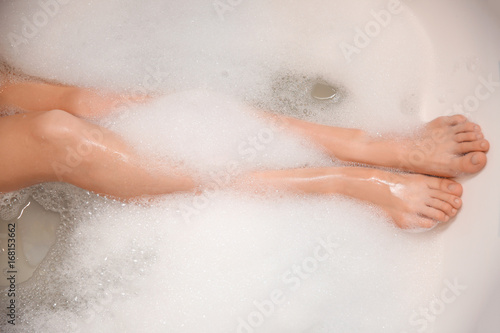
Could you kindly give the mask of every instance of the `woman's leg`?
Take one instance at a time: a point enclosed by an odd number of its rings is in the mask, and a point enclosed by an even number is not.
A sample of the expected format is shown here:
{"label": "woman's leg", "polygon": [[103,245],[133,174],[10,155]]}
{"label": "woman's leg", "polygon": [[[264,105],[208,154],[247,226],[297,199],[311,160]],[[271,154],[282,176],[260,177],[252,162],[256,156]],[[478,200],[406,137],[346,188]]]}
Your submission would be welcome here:
{"label": "woman's leg", "polygon": [[377,205],[385,211],[400,228],[430,228],[439,222],[446,222],[455,216],[462,203],[460,197],[462,193],[461,185],[452,180],[421,175],[409,174],[397,174],[375,169],[354,167],[339,168],[297,169],[289,170],[263,171],[250,174],[239,180],[242,184],[274,189],[282,189],[294,192],[326,194],[339,194]]}
{"label": "woman's leg", "polygon": [[[82,120],[63,111],[56,110],[47,112],[31,113],[0,118],[0,171],[0,192],[10,191],[47,181],[64,181],[94,192],[125,199],[145,195],[152,195],[184,191],[192,191],[202,186],[195,178],[174,167],[149,170],[141,162],[141,158],[115,134],[105,129]],[[325,194],[338,193],[378,205],[402,228],[431,227],[438,221],[447,221],[456,214],[461,205],[459,197],[462,191],[461,186],[454,181],[419,175],[398,175],[375,169],[361,168],[320,168],[267,171],[251,173],[235,181],[233,185],[248,186],[262,186],[298,192]]]}
{"label": "woman's leg", "polygon": [[287,129],[304,136],[326,149],[328,153],[343,161],[355,162],[370,165],[402,169],[400,170],[445,177],[453,177],[466,173],[475,173],[483,169],[486,164],[486,153],[489,148],[489,142],[484,137],[479,126],[470,122],[462,115],[438,118],[428,123],[413,137],[393,137],[389,135],[382,138],[375,138],[370,136],[362,130],[332,127],[308,122],[293,118],[272,114],[260,111],[259,115],[269,120],[278,122]]}
{"label": "woman's leg", "polygon": [[91,89],[69,86],[57,85],[40,82],[26,81],[28,82],[8,82],[0,87],[0,106],[8,106],[18,108],[30,112],[54,110],[64,110],[76,116],[83,118],[94,118],[102,116],[122,104],[139,103],[147,99],[149,96],[123,96],[116,94]]}
{"label": "woman's leg", "polygon": [[[371,137],[362,130],[332,127],[308,122],[293,118],[261,112],[261,116],[269,120],[278,121],[288,129],[309,138],[340,160],[365,164],[399,169],[419,173],[445,177],[454,177],[461,174],[479,172],[486,164],[486,153],[489,148],[489,143],[484,137],[479,126],[470,122],[463,116],[440,117],[427,124],[413,137],[407,138],[386,136],[382,138]],[[31,82],[6,83],[0,87],[0,105],[15,106],[28,111],[43,111],[55,109],[62,109],[74,115],[85,118],[101,116],[119,104],[130,102],[130,98],[88,89]],[[132,102],[139,102],[147,100],[148,96],[136,96]]]}
{"label": "woman's leg", "polygon": [[0,118],[0,192],[7,192],[43,182],[56,181],[64,181],[94,192],[122,198],[168,193],[178,191],[189,191],[195,188],[195,180],[177,168],[162,167],[154,171],[149,171],[141,162],[141,158],[115,134],[108,130],[75,117],[64,111],[54,110],[54,111],[30,113]]}

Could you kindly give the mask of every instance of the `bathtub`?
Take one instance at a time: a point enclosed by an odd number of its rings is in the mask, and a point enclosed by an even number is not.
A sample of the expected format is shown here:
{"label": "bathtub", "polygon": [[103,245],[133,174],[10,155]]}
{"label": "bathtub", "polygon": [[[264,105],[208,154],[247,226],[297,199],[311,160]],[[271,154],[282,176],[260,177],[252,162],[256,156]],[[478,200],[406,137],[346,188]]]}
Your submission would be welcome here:
{"label": "bathtub", "polygon": [[[487,99],[480,99],[478,108],[465,114],[480,124],[491,145],[486,168],[475,176],[459,178],[464,187],[463,206],[458,217],[448,224],[439,226],[431,232],[438,247],[441,265],[432,282],[420,298],[420,307],[409,307],[406,311],[409,315],[397,333],[408,332],[468,333],[472,332],[491,333],[500,330],[500,237],[500,178],[497,173],[500,168],[500,116],[498,112],[500,105],[500,87],[493,86]],[[453,105],[463,103],[470,96],[474,97],[475,88],[486,80],[500,81],[500,2],[493,0],[477,1],[469,0],[413,1],[402,1],[411,9],[425,36],[429,47],[428,76],[423,88],[425,95],[418,118],[426,122],[440,115],[453,113]],[[8,212],[4,207],[0,228],[0,270],[5,274],[0,281],[0,287],[8,287],[8,252],[9,224],[16,220],[17,280],[18,285],[33,283],[29,279],[56,242],[58,229],[62,227],[62,216],[52,211],[43,209],[39,202],[47,199],[33,198],[31,192],[19,196],[22,202],[12,202],[18,208]],[[15,63],[30,74],[37,75],[39,69],[29,64],[30,57],[26,56],[23,63]],[[326,327],[311,327],[307,332],[332,332]],[[71,8],[71,1],[60,1],[58,9]],[[231,12],[238,10],[238,6],[244,6],[241,1],[232,1]],[[7,51],[5,57],[8,61],[15,56]],[[106,308],[111,301],[105,301],[100,309]],[[382,326],[379,332],[391,332]],[[2,200],[12,198],[5,195]],[[0,327],[13,328],[7,325]]]}

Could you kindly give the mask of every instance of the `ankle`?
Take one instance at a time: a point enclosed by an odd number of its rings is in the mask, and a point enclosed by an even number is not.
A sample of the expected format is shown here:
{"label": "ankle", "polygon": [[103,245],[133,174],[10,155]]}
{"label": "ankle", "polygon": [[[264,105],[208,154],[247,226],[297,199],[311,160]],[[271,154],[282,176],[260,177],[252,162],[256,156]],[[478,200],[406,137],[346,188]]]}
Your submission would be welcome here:
{"label": "ankle", "polygon": [[333,128],[333,136],[332,134],[331,129],[323,134],[326,139],[327,144],[325,146],[330,153],[336,158],[343,161],[356,162],[361,162],[366,149],[366,147],[369,142],[369,136],[363,130],[342,128]]}
{"label": "ankle", "polygon": [[382,167],[399,167],[403,166],[402,156],[405,149],[405,143],[394,137],[382,138],[372,136],[366,133],[364,133],[363,137],[359,140],[357,153],[357,158],[354,162]]}

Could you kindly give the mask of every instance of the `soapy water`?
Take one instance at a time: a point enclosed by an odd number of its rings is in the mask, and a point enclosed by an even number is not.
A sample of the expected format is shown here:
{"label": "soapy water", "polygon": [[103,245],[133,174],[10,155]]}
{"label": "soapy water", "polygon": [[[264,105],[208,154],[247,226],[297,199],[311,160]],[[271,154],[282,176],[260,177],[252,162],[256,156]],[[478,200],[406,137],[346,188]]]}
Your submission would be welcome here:
{"label": "soapy water", "polygon": [[[362,128],[374,132],[385,130],[406,132],[418,123],[430,64],[430,49],[416,18],[403,3],[400,12],[348,61],[338,44],[353,41],[359,28],[375,20],[371,11],[387,10],[387,2],[310,1],[306,2],[264,1],[242,2],[221,16],[210,1],[185,1],[181,3],[118,1],[50,1],[38,3],[5,0],[1,3],[0,46],[2,59],[23,73],[56,82],[110,90],[131,95],[156,97],[144,105],[130,101],[100,123],[118,133],[141,153],[199,171],[213,179],[214,188],[200,195],[175,194],[124,204],[64,184],[44,184],[18,193],[20,203],[29,195],[46,209],[62,215],[55,243],[30,280],[18,286],[16,327],[1,321],[1,332],[394,332],[415,329],[407,323],[413,309],[427,302],[426,292],[440,286],[440,245],[434,241],[435,233],[408,234],[394,228],[376,208],[339,197],[292,195],[281,193],[262,195],[223,190],[218,181],[230,165],[240,173],[248,170],[337,165],[316,146],[252,115],[256,107],[325,124]],[[338,91],[338,98],[320,101],[310,96],[316,83],[327,84]],[[9,202],[2,206],[2,220],[15,216],[10,197],[4,196]]]}
{"label": "soapy water", "polygon": [[[341,198],[290,196],[261,197],[227,191],[220,192],[192,223],[185,223],[178,206],[186,202],[186,195],[170,195],[140,204],[126,204],[101,198],[70,186],[58,184],[48,184],[31,189],[31,195],[45,206],[59,212],[63,218],[57,241],[31,280],[18,287],[19,331],[56,332],[138,332],[248,332],[291,332],[380,331],[396,331],[407,324],[408,310],[417,306],[420,298],[439,273],[438,267],[440,246],[425,234],[406,234],[391,227],[369,207]],[[421,267],[432,268],[423,272]]]}

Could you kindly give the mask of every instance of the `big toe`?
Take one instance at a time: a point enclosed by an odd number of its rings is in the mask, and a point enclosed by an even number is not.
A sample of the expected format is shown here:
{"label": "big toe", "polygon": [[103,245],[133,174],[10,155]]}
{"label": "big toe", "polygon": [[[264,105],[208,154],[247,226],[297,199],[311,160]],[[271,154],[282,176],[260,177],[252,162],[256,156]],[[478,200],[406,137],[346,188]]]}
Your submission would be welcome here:
{"label": "big toe", "polygon": [[465,116],[458,114],[456,115],[445,117],[443,117],[443,121],[448,124],[453,126],[467,122],[467,118]]}
{"label": "big toe", "polygon": [[476,141],[459,143],[456,148],[456,152],[460,154],[465,154],[473,152],[486,152],[489,150],[490,146],[488,141],[486,140],[478,140]]}
{"label": "big toe", "polygon": [[442,192],[452,194],[458,197],[462,196],[463,190],[462,185],[452,180],[444,178],[436,178],[432,177],[432,183],[429,183],[431,188],[442,191]]}
{"label": "big toe", "polygon": [[457,164],[457,169],[464,173],[468,173],[470,174],[477,173],[485,167],[487,160],[486,154],[482,152],[473,152],[475,153],[470,153],[460,157],[457,157],[454,162]]}

